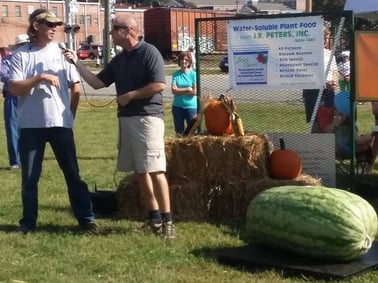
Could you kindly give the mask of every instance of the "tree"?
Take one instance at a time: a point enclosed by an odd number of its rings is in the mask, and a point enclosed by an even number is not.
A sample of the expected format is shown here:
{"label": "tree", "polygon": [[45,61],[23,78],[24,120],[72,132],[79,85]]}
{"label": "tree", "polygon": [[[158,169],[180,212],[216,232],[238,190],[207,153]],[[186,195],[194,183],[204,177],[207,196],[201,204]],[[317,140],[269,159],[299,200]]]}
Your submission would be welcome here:
{"label": "tree", "polygon": [[[345,4],[346,0],[312,0],[312,8],[313,12],[334,12],[343,11]],[[378,28],[378,20],[370,19],[363,19],[356,17],[355,16],[355,20],[354,29],[359,30],[377,30]]]}
{"label": "tree", "polygon": [[345,0],[312,0],[312,11],[315,12],[334,12],[343,11],[344,6],[345,4]]}

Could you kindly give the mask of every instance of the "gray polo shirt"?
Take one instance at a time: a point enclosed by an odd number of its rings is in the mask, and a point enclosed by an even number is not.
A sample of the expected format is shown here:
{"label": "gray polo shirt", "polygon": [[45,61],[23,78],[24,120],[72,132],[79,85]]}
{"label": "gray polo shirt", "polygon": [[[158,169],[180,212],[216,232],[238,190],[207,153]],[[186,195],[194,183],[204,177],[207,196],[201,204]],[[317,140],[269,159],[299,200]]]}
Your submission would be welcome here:
{"label": "gray polo shirt", "polygon": [[[114,82],[116,87],[117,96],[133,90],[141,88],[152,82],[157,83],[165,83],[165,74],[164,61],[159,51],[152,45],[141,40],[131,52],[124,51],[113,58],[97,76],[107,87]],[[143,116],[150,115],[163,117],[163,101],[161,92],[148,98],[133,100],[124,107],[118,106],[118,116]]]}

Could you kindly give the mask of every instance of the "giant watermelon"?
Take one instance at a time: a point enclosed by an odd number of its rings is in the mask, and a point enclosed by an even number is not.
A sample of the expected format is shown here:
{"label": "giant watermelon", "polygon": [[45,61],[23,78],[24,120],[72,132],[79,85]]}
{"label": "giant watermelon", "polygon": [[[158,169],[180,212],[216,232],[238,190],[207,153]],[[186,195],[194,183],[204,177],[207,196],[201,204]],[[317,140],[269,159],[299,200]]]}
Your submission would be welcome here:
{"label": "giant watermelon", "polygon": [[281,186],[266,190],[257,195],[250,203],[247,212],[246,228],[250,241],[290,251],[299,254],[322,259],[341,261],[348,261],[359,257],[367,252],[372,245],[376,235],[378,226],[377,215],[374,209],[368,202],[357,195],[341,189],[310,186]]}

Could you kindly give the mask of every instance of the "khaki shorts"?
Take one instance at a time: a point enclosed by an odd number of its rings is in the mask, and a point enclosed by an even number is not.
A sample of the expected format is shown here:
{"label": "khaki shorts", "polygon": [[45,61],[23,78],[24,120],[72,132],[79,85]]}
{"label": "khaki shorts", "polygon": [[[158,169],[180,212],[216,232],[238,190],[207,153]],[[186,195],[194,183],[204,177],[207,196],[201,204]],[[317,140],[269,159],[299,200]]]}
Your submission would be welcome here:
{"label": "khaki shorts", "polygon": [[117,167],[119,171],[124,172],[134,171],[138,173],[155,172],[166,172],[166,160],[165,151],[164,132],[165,128],[163,119],[151,116],[133,116],[131,117],[119,117],[119,131],[118,148],[119,150]]}

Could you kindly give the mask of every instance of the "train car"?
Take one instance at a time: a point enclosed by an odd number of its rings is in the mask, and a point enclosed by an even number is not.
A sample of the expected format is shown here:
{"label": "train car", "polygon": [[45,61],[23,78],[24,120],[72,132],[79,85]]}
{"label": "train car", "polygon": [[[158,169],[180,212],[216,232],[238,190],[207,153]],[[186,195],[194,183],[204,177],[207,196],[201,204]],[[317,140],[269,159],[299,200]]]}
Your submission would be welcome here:
{"label": "train car", "polygon": [[[237,13],[231,12],[196,9],[168,8],[153,8],[145,11],[144,18],[144,40],[156,46],[165,58],[171,58],[181,51],[189,50],[188,48],[195,45],[195,18],[233,17]],[[227,49],[227,38],[226,21],[210,21],[208,22],[202,22],[200,28],[199,41],[200,45],[199,49],[201,54],[213,52],[215,50],[223,50]]]}

